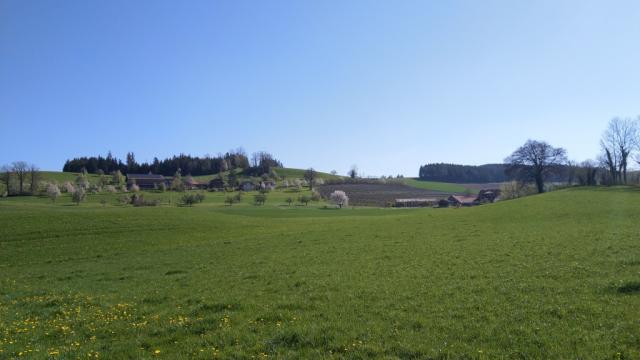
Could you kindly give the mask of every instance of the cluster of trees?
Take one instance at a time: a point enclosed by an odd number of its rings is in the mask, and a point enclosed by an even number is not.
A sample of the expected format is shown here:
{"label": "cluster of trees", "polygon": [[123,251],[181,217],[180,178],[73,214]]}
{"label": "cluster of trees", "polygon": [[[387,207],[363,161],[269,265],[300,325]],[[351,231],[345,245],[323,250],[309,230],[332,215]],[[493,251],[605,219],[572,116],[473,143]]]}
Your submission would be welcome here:
{"label": "cluster of trees", "polygon": [[0,179],[4,188],[2,193],[0,195],[4,196],[34,194],[38,191],[38,187],[41,175],[38,167],[33,164],[29,164],[24,161],[17,161],[9,165],[5,165],[0,168]]}
{"label": "cluster of trees", "polygon": [[151,173],[170,176],[180,170],[183,174],[189,174],[193,176],[215,174],[235,169],[242,169],[247,175],[258,176],[267,173],[274,167],[282,167],[282,163],[267,152],[257,152],[251,155],[251,161],[242,148],[214,156],[208,156],[200,157],[183,154],[162,160],[156,158],[150,163],[145,162],[141,163],[136,161],[134,153],[127,153],[125,162],[109,154],[105,157],[100,156],[94,157],[81,157],[67,160],[63,167],[63,172],[85,172],[98,174],[106,174],[118,171],[125,174],[130,173]]}
{"label": "cluster of trees", "polygon": [[627,184],[629,180],[629,165],[633,161],[640,165],[640,117],[634,119],[630,118],[615,118],[610,121],[600,140],[600,153],[597,161],[587,160],[580,163],[568,160],[566,150],[562,148],[556,148],[545,142],[530,140],[505,159],[506,166],[505,173],[508,178],[525,183],[530,182],[534,183],[538,193],[545,192],[545,183],[560,176],[570,185],[594,185],[601,184],[608,185]]}
{"label": "cluster of trees", "polygon": [[506,180],[505,170],[506,166],[503,164],[490,164],[478,166],[450,164],[442,163],[434,163],[421,166],[419,170],[419,179],[427,181],[458,182],[459,183],[483,183],[502,182]]}

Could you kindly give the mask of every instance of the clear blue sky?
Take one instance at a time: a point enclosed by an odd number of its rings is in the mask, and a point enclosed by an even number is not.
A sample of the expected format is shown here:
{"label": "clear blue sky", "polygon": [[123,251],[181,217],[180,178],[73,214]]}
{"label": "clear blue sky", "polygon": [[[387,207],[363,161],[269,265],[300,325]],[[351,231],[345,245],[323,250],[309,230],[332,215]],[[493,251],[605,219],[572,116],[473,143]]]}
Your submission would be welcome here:
{"label": "clear blue sky", "polygon": [[571,158],[581,160],[597,156],[599,137],[610,117],[640,115],[640,1],[312,1],[41,1],[4,0],[0,2],[0,164],[22,159],[58,171],[68,157],[112,153],[122,158],[130,150],[142,161],[183,152],[195,155],[212,154],[241,146],[248,151],[269,150],[288,166],[345,172],[354,163],[367,175],[394,174],[416,175],[419,165],[429,162],[482,163],[499,162],[528,138],[543,139],[568,149]]}

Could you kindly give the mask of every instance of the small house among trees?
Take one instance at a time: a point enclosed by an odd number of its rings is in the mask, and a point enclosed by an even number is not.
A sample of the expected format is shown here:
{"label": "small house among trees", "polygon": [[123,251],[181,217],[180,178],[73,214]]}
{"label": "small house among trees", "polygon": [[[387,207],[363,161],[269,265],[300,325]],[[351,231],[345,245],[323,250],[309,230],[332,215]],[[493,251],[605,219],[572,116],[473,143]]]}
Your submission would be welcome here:
{"label": "small house among trees", "polygon": [[150,174],[127,174],[127,184],[129,188],[135,184],[141,189],[153,189],[159,186],[165,182],[165,177],[161,175],[148,173]]}

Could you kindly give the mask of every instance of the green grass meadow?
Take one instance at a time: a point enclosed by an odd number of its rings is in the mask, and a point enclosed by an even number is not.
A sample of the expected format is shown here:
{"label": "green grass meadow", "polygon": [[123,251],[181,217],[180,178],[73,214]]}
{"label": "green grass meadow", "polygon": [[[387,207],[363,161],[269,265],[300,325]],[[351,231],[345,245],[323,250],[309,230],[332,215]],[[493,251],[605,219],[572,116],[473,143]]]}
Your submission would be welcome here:
{"label": "green grass meadow", "polygon": [[404,181],[405,184],[412,187],[427,190],[447,192],[462,193],[468,191],[466,187],[459,184],[439,182],[429,181],[425,181],[413,178],[405,178]]}
{"label": "green grass meadow", "polygon": [[287,206],[285,199],[296,194],[273,192],[264,206],[254,206],[248,193],[241,204],[225,206],[223,193],[207,193],[204,203],[191,207],[176,206],[179,193],[147,193],[145,197],[160,197],[164,205],[138,208],[118,204],[116,195],[90,195],[87,201],[76,207],[65,194],[55,204],[43,197],[14,197],[0,201],[0,358],[72,359],[81,358],[130,359],[374,358],[395,359],[639,359],[640,355],[640,190],[632,188],[578,188],[472,208],[424,209],[325,208],[323,203]]}

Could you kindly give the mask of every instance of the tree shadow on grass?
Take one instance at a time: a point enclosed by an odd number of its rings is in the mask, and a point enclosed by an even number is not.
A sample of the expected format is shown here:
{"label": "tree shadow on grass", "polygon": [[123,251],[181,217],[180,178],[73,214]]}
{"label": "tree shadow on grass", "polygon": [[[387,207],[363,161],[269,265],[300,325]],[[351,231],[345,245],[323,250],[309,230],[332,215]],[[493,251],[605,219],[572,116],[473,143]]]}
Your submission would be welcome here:
{"label": "tree shadow on grass", "polygon": [[640,294],[640,281],[630,281],[632,282],[627,282],[623,284],[617,288],[617,292],[623,294]]}

